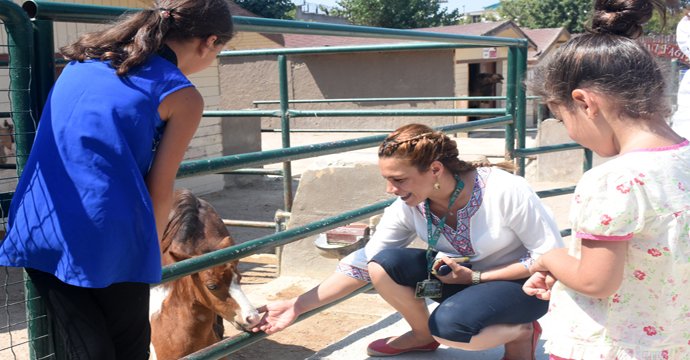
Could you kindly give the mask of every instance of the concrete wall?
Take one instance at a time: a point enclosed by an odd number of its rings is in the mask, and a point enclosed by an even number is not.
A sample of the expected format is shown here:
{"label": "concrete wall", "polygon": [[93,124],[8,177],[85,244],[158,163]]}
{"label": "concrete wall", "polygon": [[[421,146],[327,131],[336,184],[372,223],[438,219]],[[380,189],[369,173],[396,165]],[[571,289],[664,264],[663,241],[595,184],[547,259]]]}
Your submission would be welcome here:
{"label": "concrete wall", "polygon": [[[300,183],[295,195],[288,228],[301,226],[381,201],[390,197],[385,192],[385,182],[381,176],[375,158],[367,154],[361,154],[357,156],[353,154],[341,154],[340,157],[333,155],[328,162],[319,162],[314,164],[306,171],[302,175]],[[304,239],[285,245],[281,251],[280,266],[280,276],[302,276],[322,279],[332,274],[339,260],[322,256],[314,244],[316,236],[311,236]],[[359,221],[367,224],[367,219]]]}
{"label": "concrete wall", "polygon": [[[583,174],[584,151],[580,149],[547,153],[537,155],[537,181],[546,181],[577,182]],[[537,146],[543,146],[570,143],[574,142],[568,135],[565,127],[562,123],[555,119],[546,119],[539,124],[538,129],[538,136]],[[593,166],[597,166],[607,160],[594,154],[593,159]]]}
{"label": "concrete wall", "polygon": [[[331,54],[288,57],[289,99],[318,99],[388,97],[454,96],[456,87],[454,73],[453,50],[425,51],[381,53]],[[244,57],[240,58],[222,58],[220,68],[222,101],[229,107],[235,109],[253,108],[252,100],[279,100],[278,71],[275,57]],[[398,117],[394,118],[380,117],[343,117],[339,118],[299,118],[291,120],[291,128],[360,128],[393,129],[403,124],[420,120],[433,126],[453,122],[453,117]],[[427,102],[403,103],[368,103],[347,103],[293,104],[290,108],[298,110],[333,109],[387,109],[404,108],[419,109],[426,108],[453,107],[453,101],[439,104]],[[263,127],[279,128],[279,120],[275,118],[263,118]],[[259,109],[278,109],[278,104],[258,106]]]}

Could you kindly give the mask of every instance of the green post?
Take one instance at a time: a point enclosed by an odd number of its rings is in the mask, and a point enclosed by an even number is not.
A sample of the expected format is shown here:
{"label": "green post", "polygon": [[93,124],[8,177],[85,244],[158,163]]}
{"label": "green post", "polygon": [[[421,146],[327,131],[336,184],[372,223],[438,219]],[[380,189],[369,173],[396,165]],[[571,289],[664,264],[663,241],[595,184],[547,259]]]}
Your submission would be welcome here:
{"label": "green post", "polygon": [[[32,74],[31,62],[33,57],[33,44],[31,23],[28,17],[20,7],[10,1],[0,0],[0,18],[3,22],[8,36],[9,70],[9,95],[12,106],[12,117],[16,131],[15,137],[17,152],[17,174],[20,175],[28,157],[28,152],[32,145],[35,128],[34,120],[37,116],[36,99],[32,99],[30,90]],[[25,272],[23,273],[26,304],[27,328],[29,340],[29,355],[31,359],[44,358],[49,357],[53,352],[49,335],[49,324],[45,316],[45,307]]]}
{"label": "green post", "polygon": [[[288,110],[289,110],[288,84],[287,69],[287,60],[285,55],[278,55],[279,77],[280,104],[281,122],[282,148],[290,148],[290,118]],[[283,163],[283,170],[284,204],[286,211],[291,211],[293,201],[292,188],[292,179],[291,162],[287,161]]]}
{"label": "green post", "polygon": [[584,153],[583,172],[585,172],[589,170],[593,167],[593,152],[589,149],[585,148]]}
{"label": "green post", "polygon": [[46,100],[55,80],[55,58],[54,49],[55,47],[53,37],[54,33],[53,28],[53,21],[47,20],[33,20],[34,34],[34,43],[35,53],[33,69],[34,69],[34,82],[33,86],[39,118]]}
{"label": "green post", "polygon": [[[527,66],[527,47],[519,47],[517,50],[516,73],[516,85],[515,124],[517,135],[517,140],[516,147],[519,149],[524,149],[526,145],[526,91],[523,82],[525,78]],[[517,158],[518,168],[518,173],[521,177],[525,175],[525,157],[521,156]]]}
{"label": "green post", "polygon": [[506,91],[506,115],[509,115],[513,117],[513,122],[505,126],[505,152],[504,156],[506,160],[512,160],[514,157],[514,147],[515,143],[514,139],[515,129],[515,105],[516,101],[515,97],[516,89],[516,71],[517,47],[511,46],[508,50],[507,88]]}

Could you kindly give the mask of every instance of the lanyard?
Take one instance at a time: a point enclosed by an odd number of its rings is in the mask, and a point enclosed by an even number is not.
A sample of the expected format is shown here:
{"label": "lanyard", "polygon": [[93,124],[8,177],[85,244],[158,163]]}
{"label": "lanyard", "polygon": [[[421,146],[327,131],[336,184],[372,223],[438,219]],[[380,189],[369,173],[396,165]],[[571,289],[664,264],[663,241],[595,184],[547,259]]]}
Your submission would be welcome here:
{"label": "lanyard", "polygon": [[426,253],[427,266],[428,272],[431,272],[435,256],[438,251],[434,250],[440,236],[440,230],[444,228],[447,215],[459,195],[464,187],[464,183],[458,175],[454,175],[456,182],[456,186],[450,198],[448,206],[448,210],[441,219],[435,230],[432,231],[432,216],[430,208],[430,203],[428,199],[425,200],[425,212],[427,225],[428,239],[428,247]]}

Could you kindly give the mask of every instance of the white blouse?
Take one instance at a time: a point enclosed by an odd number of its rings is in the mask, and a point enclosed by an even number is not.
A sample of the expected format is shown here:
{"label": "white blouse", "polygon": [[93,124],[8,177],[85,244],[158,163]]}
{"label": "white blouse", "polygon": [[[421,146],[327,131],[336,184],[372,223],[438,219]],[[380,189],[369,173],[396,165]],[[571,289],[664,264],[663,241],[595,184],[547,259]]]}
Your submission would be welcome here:
{"label": "white blouse", "polygon": [[[550,211],[545,207],[524,178],[517,176],[496,168],[485,167],[478,168],[471,198],[466,206],[457,212],[457,229],[452,229],[446,225],[439,238],[436,248],[439,252],[437,258],[444,256],[468,256],[475,270],[485,270],[521,261],[526,267],[535,259],[551,249],[564,246],[560,233]],[[361,280],[369,281],[366,263],[382,249],[407,247],[417,236],[426,243],[428,237],[426,220],[423,203],[416,206],[407,206],[402,199],[398,199],[386,209],[372,237],[364,248],[357,250],[340,261],[338,271]],[[434,217],[434,227],[439,219]]]}

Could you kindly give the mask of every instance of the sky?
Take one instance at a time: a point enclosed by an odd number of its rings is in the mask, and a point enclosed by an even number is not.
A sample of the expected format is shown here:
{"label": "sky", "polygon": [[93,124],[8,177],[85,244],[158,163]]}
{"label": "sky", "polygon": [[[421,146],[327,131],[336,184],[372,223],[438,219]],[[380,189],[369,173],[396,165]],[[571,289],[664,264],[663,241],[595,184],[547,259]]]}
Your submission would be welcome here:
{"label": "sky", "polygon": [[[483,9],[483,7],[494,4],[499,2],[499,0],[448,0],[446,4],[441,4],[442,9],[445,5],[449,10],[459,9],[462,14],[463,10],[468,12],[475,11]],[[294,3],[299,5],[305,2],[312,4],[319,4],[334,7],[337,5],[337,0],[293,0],[293,4]]]}

